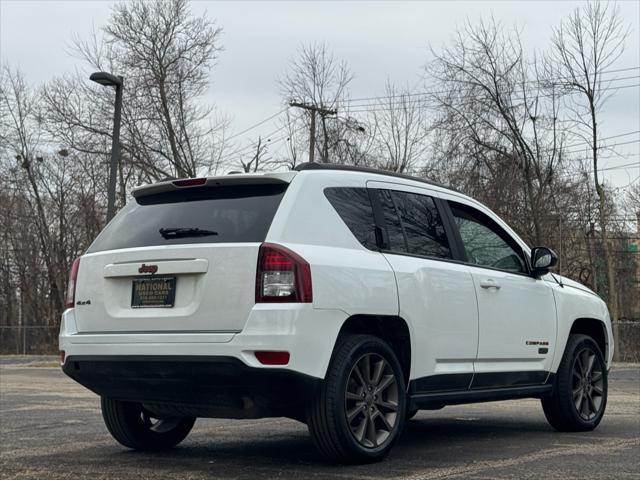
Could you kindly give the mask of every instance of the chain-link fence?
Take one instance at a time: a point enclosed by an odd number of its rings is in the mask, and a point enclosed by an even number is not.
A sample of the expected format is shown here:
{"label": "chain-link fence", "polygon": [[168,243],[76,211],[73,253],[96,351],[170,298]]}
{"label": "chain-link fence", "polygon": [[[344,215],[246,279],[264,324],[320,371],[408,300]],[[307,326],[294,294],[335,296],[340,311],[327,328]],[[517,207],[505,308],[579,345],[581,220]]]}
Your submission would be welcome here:
{"label": "chain-link fence", "polygon": [[43,354],[57,354],[58,350],[58,340],[59,326],[35,326],[0,326],[0,354],[7,355],[11,355],[16,354],[20,355]]}
{"label": "chain-link fence", "polygon": [[640,363],[640,321],[622,321],[618,323],[619,333],[619,339],[616,340],[616,347],[619,353],[619,360],[623,362],[631,362]]}

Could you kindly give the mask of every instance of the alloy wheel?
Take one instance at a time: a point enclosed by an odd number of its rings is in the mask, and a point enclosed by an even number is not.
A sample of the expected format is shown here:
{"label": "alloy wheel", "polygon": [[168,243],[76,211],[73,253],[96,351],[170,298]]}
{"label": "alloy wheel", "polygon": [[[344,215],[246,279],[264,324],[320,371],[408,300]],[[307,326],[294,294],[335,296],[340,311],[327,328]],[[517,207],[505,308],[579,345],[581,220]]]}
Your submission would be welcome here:
{"label": "alloy wheel", "polygon": [[387,440],[396,426],[399,408],[398,403],[399,396],[397,379],[391,365],[380,355],[372,353],[363,355],[354,365],[348,377],[345,399],[345,405],[346,419],[352,435],[359,444],[366,448],[377,448]]}
{"label": "alloy wheel", "polygon": [[587,347],[581,350],[575,357],[572,372],[572,396],[574,405],[578,413],[582,419],[589,421],[596,417],[600,412],[603,404],[604,396],[604,377],[603,366],[600,360],[596,354],[592,349]]}

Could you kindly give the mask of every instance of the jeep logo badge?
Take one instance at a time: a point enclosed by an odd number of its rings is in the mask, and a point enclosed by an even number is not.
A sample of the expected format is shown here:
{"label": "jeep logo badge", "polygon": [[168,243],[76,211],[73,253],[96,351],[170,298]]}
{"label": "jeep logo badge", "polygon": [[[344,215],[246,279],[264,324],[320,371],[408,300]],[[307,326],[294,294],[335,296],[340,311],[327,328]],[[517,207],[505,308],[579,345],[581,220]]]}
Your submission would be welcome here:
{"label": "jeep logo badge", "polygon": [[148,265],[142,264],[138,270],[138,272],[142,274],[145,273],[155,274],[158,270],[158,266],[156,265]]}

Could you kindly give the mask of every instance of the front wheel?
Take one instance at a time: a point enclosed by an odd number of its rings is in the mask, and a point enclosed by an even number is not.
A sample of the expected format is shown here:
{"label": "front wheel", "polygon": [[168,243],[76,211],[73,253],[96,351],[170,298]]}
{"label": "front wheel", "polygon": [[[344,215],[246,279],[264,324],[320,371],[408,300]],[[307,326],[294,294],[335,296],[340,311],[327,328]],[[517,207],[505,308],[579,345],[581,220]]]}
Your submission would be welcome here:
{"label": "front wheel", "polygon": [[313,396],[308,412],[308,426],[314,442],[322,454],[329,459],[344,463],[364,463],[376,461],[385,457],[399,437],[403,427],[406,407],[405,383],[401,367],[392,349],[381,338],[365,335],[350,335],[340,339],[318,395]]}
{"label": "front wheel", "polygon": [[595,341],[590,336],[573,334],[569,336],[565,352],[556,376],[552,395],[542,399],[542,404],[545,415],[549,423],[558,431],[587,431],[595,429],[601,421],[606,407],[608,386],[607,371],[603,355]]}
{"label": "front wheel", "polygon": [[102,412],[104,421],[111,435],[120,443],[129,448],[139,450],[160,450],[173,447],[181,442],[190,432],[195,422],[195,418],[187,417],[156,418],[139,403],[128,402],[102,397],[101,402]]}

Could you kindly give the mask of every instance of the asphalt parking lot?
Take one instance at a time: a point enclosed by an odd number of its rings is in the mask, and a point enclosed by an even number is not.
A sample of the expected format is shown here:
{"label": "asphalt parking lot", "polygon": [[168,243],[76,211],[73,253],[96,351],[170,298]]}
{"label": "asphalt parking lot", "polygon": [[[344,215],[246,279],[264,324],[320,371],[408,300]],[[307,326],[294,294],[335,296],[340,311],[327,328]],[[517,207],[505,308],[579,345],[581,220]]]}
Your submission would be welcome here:
{"label": "asphalt parking lot", "polygon": [[547,425],[538,401],[524,400],[453,407],[434,412],[421,412],[408,426],[401,440],[388,459],[379,464],[351,467],[328,465],[316,454],[305,425],[286,419],[269,419],[244,421],[200,419],[189,437],[177,448],[169,452],[151,454],[128,451],[112,440],[102,422],[98,398],[63,375],[59,369],[4,361],[0,365],[0,479],[122,478],[133,479],[267,478],[416,479],[469,478],[478,479],[598,478],[608,479],[640,479],[640,365],[618,365],[611,374],[609,402],[604,420],[595,432],[579,434],[562,434],[555,432]]}

